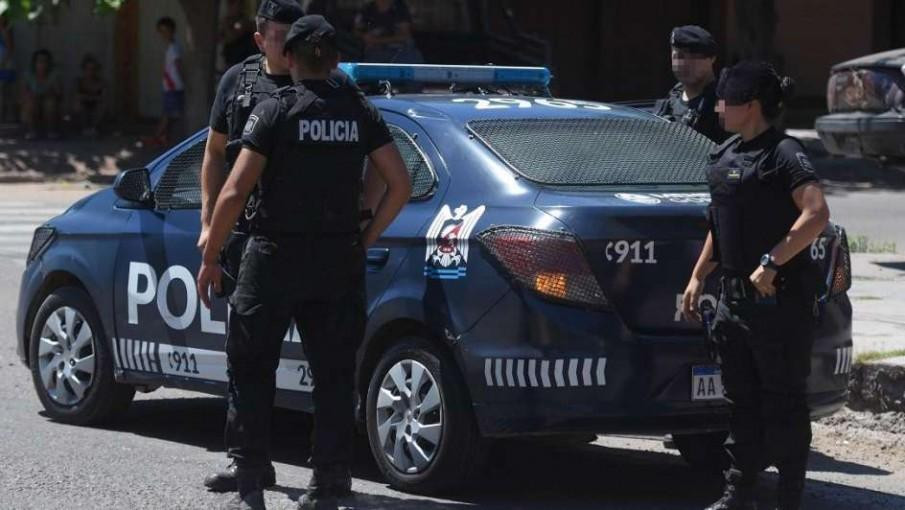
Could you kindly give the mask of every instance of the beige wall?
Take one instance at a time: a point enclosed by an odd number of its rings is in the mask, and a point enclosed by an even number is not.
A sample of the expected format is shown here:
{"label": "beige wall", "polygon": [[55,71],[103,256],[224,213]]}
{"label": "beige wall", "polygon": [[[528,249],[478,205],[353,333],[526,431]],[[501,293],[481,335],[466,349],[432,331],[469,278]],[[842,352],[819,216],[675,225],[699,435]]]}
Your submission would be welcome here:
{"label": "beige wall", "polygon": [[143,117],[158,117],[162,110],[162,72],[165,44],[156,31],[156,21],[160,18],[166,16],[173,18],[177,26],[177,39],[185,52],[187,47],[186,42],[186,21],[182,9],[177,0],[144,0],[139,3],[141,24],[139,28],[139,98],[139,114]]}

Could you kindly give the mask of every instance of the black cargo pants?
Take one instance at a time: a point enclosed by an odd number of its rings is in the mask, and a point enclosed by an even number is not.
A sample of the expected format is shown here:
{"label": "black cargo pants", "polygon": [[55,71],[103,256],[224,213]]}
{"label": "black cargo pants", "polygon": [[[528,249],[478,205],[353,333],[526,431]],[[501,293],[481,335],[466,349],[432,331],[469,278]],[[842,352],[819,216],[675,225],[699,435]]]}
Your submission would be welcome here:
{"label": "black cargo pants", "polygon": [[363,337],[365,322],[365,257],[357,233],[330,237],[304,235],[252,235],[246,245],[238,273],[236,289],[230,299],[232,310],[229,321],[226,349],[229,376],[226,436],[228,454],[240,468],[252,470],[264,467],[269,461],[271,422],[276,376],[282,342],[293,318],[302,337],[303,348],[313,374],[315,417],[312,457],[315,467],[351,464],[354,427],[354,400],[355,356]]}
{"label": "black cargo pants", "polygon": [[743,490],[754,488],[760,471],[772,464],[780,470],[780,497],[799,497],[804,484],[810,443],[812,438],[805,382],[810,372],[810,358],[813,345],[816,315],[814,294],[780,287],[776,298],[765,300],[757,298],[753,286],[745,279],[725,278],[713,325],[713,335],[721,358],[723,383],[731,405],[730,436],[726,445],[733,462],[727,477]]}

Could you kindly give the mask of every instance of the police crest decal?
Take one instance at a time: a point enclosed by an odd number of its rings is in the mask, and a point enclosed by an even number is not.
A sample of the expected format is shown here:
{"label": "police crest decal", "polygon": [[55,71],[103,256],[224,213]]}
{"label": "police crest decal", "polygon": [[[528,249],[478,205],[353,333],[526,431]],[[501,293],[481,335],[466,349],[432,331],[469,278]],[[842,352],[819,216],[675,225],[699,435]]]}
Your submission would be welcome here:
{"label": "police crest decal", "polygon": [[431,224],[426,234],[426,249],[424,274],[427,278],[436,279],[459,279],[466,276],[470,236],[475,226],[485,211],[485,206],[480,206],[470,212],[467,206],[461,205],[453,211],[449,205],[444,205]]}

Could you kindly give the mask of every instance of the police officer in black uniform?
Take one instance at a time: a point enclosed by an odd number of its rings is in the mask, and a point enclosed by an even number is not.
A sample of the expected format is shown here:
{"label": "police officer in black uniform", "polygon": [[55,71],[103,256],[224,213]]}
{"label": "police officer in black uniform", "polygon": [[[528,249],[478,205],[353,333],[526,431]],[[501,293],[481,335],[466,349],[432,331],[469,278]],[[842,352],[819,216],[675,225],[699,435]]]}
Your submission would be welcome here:
{"label": "police officer in black uniform", "polygon": [[670,36],[672,71],[679,82],[672,88],[666,98],[658,101],[654,109],[655,114],[674,122],[681,122],[691,127],[717,143],[721,143],[730,136],[720,124],[718,115],[715,111],[716,101],[714,68],[717,50],[716,42],[708,31],[698,26],[690,25],[673,28]]}
{"label": "police officer in black uniform", "polygon": [[[305,16],[292,25],[284,45],[295,86],[280,89],[255,107],[244,128],[241,153],[216,202],[198,280],[200,298],[209,307],[211,287],[215,292],[223,290],[218,255],[254,187],[261,189],[232,300],[227,349],[233,388],[228,416],[231,428],[240,432],[240,440],[233,449],[239,495],[233,502],[235,508],[264,508],[261,475],[268,465],[269,425],[275,390],[274,381],[282,340],[292,318],[296,321],[314,377],[315,428],[312,456],[314,475],[299,508],[336,508],[336,498],[350,493],[354,408],[354,357],[363,336],[365,321],[365,250],[374,243],[408,200],[411,187],[406,167],[380,114],[357,89],[330,77],[339,60],[333,27],[321,16]],[[365,158],[386,184],[386,191],[365,231],[359,232],[362,169]]]}
{"label": "police officer in black uniform", "polygon": [[[233,165],[241,147],[242,131],[253,108],[277,89],[292,84],[287,60],[283,54],[283,45],[291,24],[303,16],[304,12],[295,0],[265,0],[261,3],[256,19],[257,31],[253,36],[261,52],[228,69],[221,79],[211,113],[208,137],[201,171],[202,193],[201,233],[198,242],[199,249],[203,250],[208,234],[215,202],[229,170]],[[211,490],[219,492],[236,491],[235,468],[232,450],[240,445],[242,431],[233,430],[228,420],[225,433],[227,454],[231,461],[227,468],[207,476],[203,483]],[[236,276],[249,225],[243,213],[226,245],[222,262],[228,274]],[[264,486],[275,485],[275,473],[269,461],[264,474]],[[229,382],[227,399],[235,398],[235,387]]]}
{"label": "police officer in black uniform", "polygon": [[815,266],[806,249],[821,233],[829,220],[829,211],[814,170],[800,142],[771,126],[780,114],[791,87],[789,78],[781,79],[768,63],[742,62],[722,73],[717,92],[726,130],[737,133],[713,152],[707,174],[712,200],[709,210],[710,231],[683,298],[683,315],[700,320],[698,305],[706,277],[718,267],[722,270],[721,293],[711,331],[721,360],[723,381],[731,408],[731,439],[726,445],[732,460],[724,495],[709,510],[754,509],[758,474],[767,465],[776,465],[779,471],[778,509],[798,510],[803,492],[811,433],[806,391],[821,282]]}

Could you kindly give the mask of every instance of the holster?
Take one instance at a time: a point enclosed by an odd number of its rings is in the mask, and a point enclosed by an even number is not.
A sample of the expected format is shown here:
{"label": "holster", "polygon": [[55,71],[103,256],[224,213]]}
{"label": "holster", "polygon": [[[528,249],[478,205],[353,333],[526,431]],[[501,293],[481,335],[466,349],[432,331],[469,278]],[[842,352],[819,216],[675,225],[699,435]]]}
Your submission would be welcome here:
{"label": "holster", "polygon": [[718,363],[721,361],[718,350],[717,341],[714,337],[713,332],[713,327],[716,311],[709,301],[703,301],[700,307],[702,320],[704,327],[707,344],[708,354],[710,359]]}
{"label": "holster", "polygon": [[249,234],[243,232],[233,231],[221,250],[219,258],[219,262],[222,271],[221,286],[221,290],[216,296],[222,298],[229,297],[235,290],[236,284],[238,277],[239,269],[244,251],[249,238]]}

